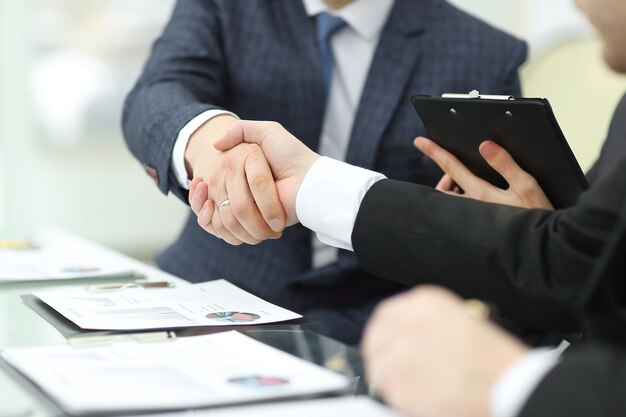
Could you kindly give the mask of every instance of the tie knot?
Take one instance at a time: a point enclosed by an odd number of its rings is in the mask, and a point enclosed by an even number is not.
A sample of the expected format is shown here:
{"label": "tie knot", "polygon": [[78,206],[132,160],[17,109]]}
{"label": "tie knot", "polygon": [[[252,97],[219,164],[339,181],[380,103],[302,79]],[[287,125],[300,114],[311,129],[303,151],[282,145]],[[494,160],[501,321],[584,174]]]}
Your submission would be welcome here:
{"label": "tie knot", "polygon": [[346,22],[340,17],[327,13],[321,13],[316,16],[317,26],[318,38],[320,42],[328,42],[331,36],[336,32],[345,26],[346,26]]}

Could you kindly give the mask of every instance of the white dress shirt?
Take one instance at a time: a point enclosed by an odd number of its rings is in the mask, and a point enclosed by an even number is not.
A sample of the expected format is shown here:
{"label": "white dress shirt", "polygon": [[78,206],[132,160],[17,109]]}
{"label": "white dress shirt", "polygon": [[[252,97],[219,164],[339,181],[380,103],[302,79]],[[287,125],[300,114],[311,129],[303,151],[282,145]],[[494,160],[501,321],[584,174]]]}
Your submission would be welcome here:
{"label": "white dress shirt", "polygon": [[[322,242],[348,250],[353,250],[351,236],[359,209],[364,196],[373,184],[385,178],[382,174],[354,166],[326,157],[322,157],[312,165],[304,179],[296,198],[296,213],[299,220],[303,225],[315,232]],[[546,351],[545,349],[532,351],[510,367],[500,378],[493,388],[489,399],[492,417],[514,417],[518,415],[526,401],[546,374],[557,364],[562,349]]]}
{"label": "white dress shirt", "polygon": [[499,379],[491,391],[490,400],[490,406],[492,417],[514,417],[518,416],[531,395],[546,375],[556,366],[559,361],[559,356],[560,352],[558,348],[554,350],[540,349],[534,349],[509,367]]}
{"label": "white dress shirt", "polygon": [[[302,0],[307,15],[312,17],[324,12],[341,17],[348,25],[332,36],[331,42],[334,58],[334,64],[318,153],[340,160],[345,159],[354,120],[364,85],[382,30],[395,0],[355,0],[339,10],[330,9],[323,0]],[[190,137],[200,126],[212,118],[225,113],[234,114],[220,110],[210,110],[199,115],[190,121],[179,133],[174,147],[171,164],[180,185],[188,189],[189,180],[184,161],[184,153]],[[335,247],[325,245],[314,236],[313,241],[313,266],[317,268],[334,262],[337,258],[337,251]]]}

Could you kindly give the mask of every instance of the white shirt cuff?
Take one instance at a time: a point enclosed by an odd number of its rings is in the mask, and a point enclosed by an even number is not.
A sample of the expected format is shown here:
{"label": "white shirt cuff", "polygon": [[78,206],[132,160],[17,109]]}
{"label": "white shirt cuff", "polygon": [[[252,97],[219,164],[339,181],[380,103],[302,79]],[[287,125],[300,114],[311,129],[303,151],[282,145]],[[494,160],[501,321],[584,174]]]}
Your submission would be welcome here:
{"label": "white shirt cuff", "polygon": [[238,118],[238,116],[228,111],[217,109],[212,109],[199,114],[186,124],[180,131],[175,142],[172,155],[171,166],[174,171],[177,180],[180,186],[188,190],[190,180],[185,165],[184,154],[189,141],[192,134],[206,122],[215,117],[226,114]]}
{"label": "white shirt cuff", "polygon": [[350,165],[327,157],[322,157],[311,166],[304,179],[297,195],[296,204],[296,213],[301,224],[315,232],[320,240],[325,244],[352,251],[351,235],[361,203],[365,195],[372,185],[386,177],[379,173]]}
{"label": "white shirt cuff", "polygon": [[528,399],[549,371],[553,369],[559,361],[559,356],[563,349],[534,349],[516,362],[510,367],[506,371],[498,380],[491,391],[490,400],[491,413],[492,417],[514,417],[518,416]]}

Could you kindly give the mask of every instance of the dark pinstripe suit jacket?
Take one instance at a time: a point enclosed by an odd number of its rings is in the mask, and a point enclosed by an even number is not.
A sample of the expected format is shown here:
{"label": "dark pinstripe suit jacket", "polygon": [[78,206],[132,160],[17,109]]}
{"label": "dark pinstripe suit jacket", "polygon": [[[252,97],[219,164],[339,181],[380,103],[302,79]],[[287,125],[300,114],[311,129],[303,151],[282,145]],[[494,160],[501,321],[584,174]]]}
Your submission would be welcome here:
{"label": "dark pinstripe suit jacket", "polygon": [[[162,193],[173,192],[186,201],[186,192],[178,186],[170,167],[172,149],[179,130],[197,114],[212,108],[225,108],[238,114],[243,119],[277,120],[310,147],[317,148],[324,112],[322,71],[315,36],[314,21],[306,15],[300,0],[179,0],[170,22],[157,42],[141,77],[126,101],[123,124],[125,137],[131,151],[155,178]],[[441,173],[412,146],[412,137],[426,133],[409,102],[411,94],[439,95],[444,92],[466,92],[474,89],[495,94],[519,94],[518,67],[526,58],[526,44],[460,11],[443,0],[396,0],[381,36],[358,108],[347,156],[347,162],[377,170],[395,179],[434,185]],[[352,253],[341,252],[337,263],[317,270],[311,268],[310,233],[299,225],[288,229],[282,239],[251,246],[232,247],[202,231],[191,215],[178,240],[157,258],[158,264],[165,270],[192,281],[203,281],[223,277],[264,298],[301,313],[314,323],[317,330],[348,342],[357,343],[366,318],[377,301],[406,287],[369,276],[360,268]]]}

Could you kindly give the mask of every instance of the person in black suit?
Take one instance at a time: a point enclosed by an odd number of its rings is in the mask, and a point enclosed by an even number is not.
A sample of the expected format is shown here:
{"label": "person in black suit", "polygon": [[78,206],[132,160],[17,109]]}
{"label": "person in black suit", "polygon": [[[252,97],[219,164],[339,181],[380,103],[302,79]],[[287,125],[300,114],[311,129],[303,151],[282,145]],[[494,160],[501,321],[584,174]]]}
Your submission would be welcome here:
{"label": "person in black suit", "polygon": [[[192,206],[200,216],[190,215],[178,239],[155,259],[160,268],[193,282],[224,278],[262,298],[303,314],[313,329],[348,343],[358,343],[365,321],[378,301],[404,290],[406,286],[366,274],[351,251],[339,251],[316,240],[309,230],[298,224],[283,231],[287,223],[274,186],[272,174],[257,145],[241,146],[226,152],[216,152],[211,143],[237,119],[272,120],[280,122],[308,146],[320,153],[380,171],[391,178],[434,185],[442,172],[410,144],[410,139],[425,132],[406,97],[415,93],[433,95],[477,89],[498,94],[520,95],[518,68],[525,59],[527,50],[525,43],[471,16],[443,0],[178,0],[169,23],[154,47],[142,75],[124,103],[123,128],[127,145],[163,193],[171,192]],[[188,193],[188,179],[199,176],[204,182]]]}

